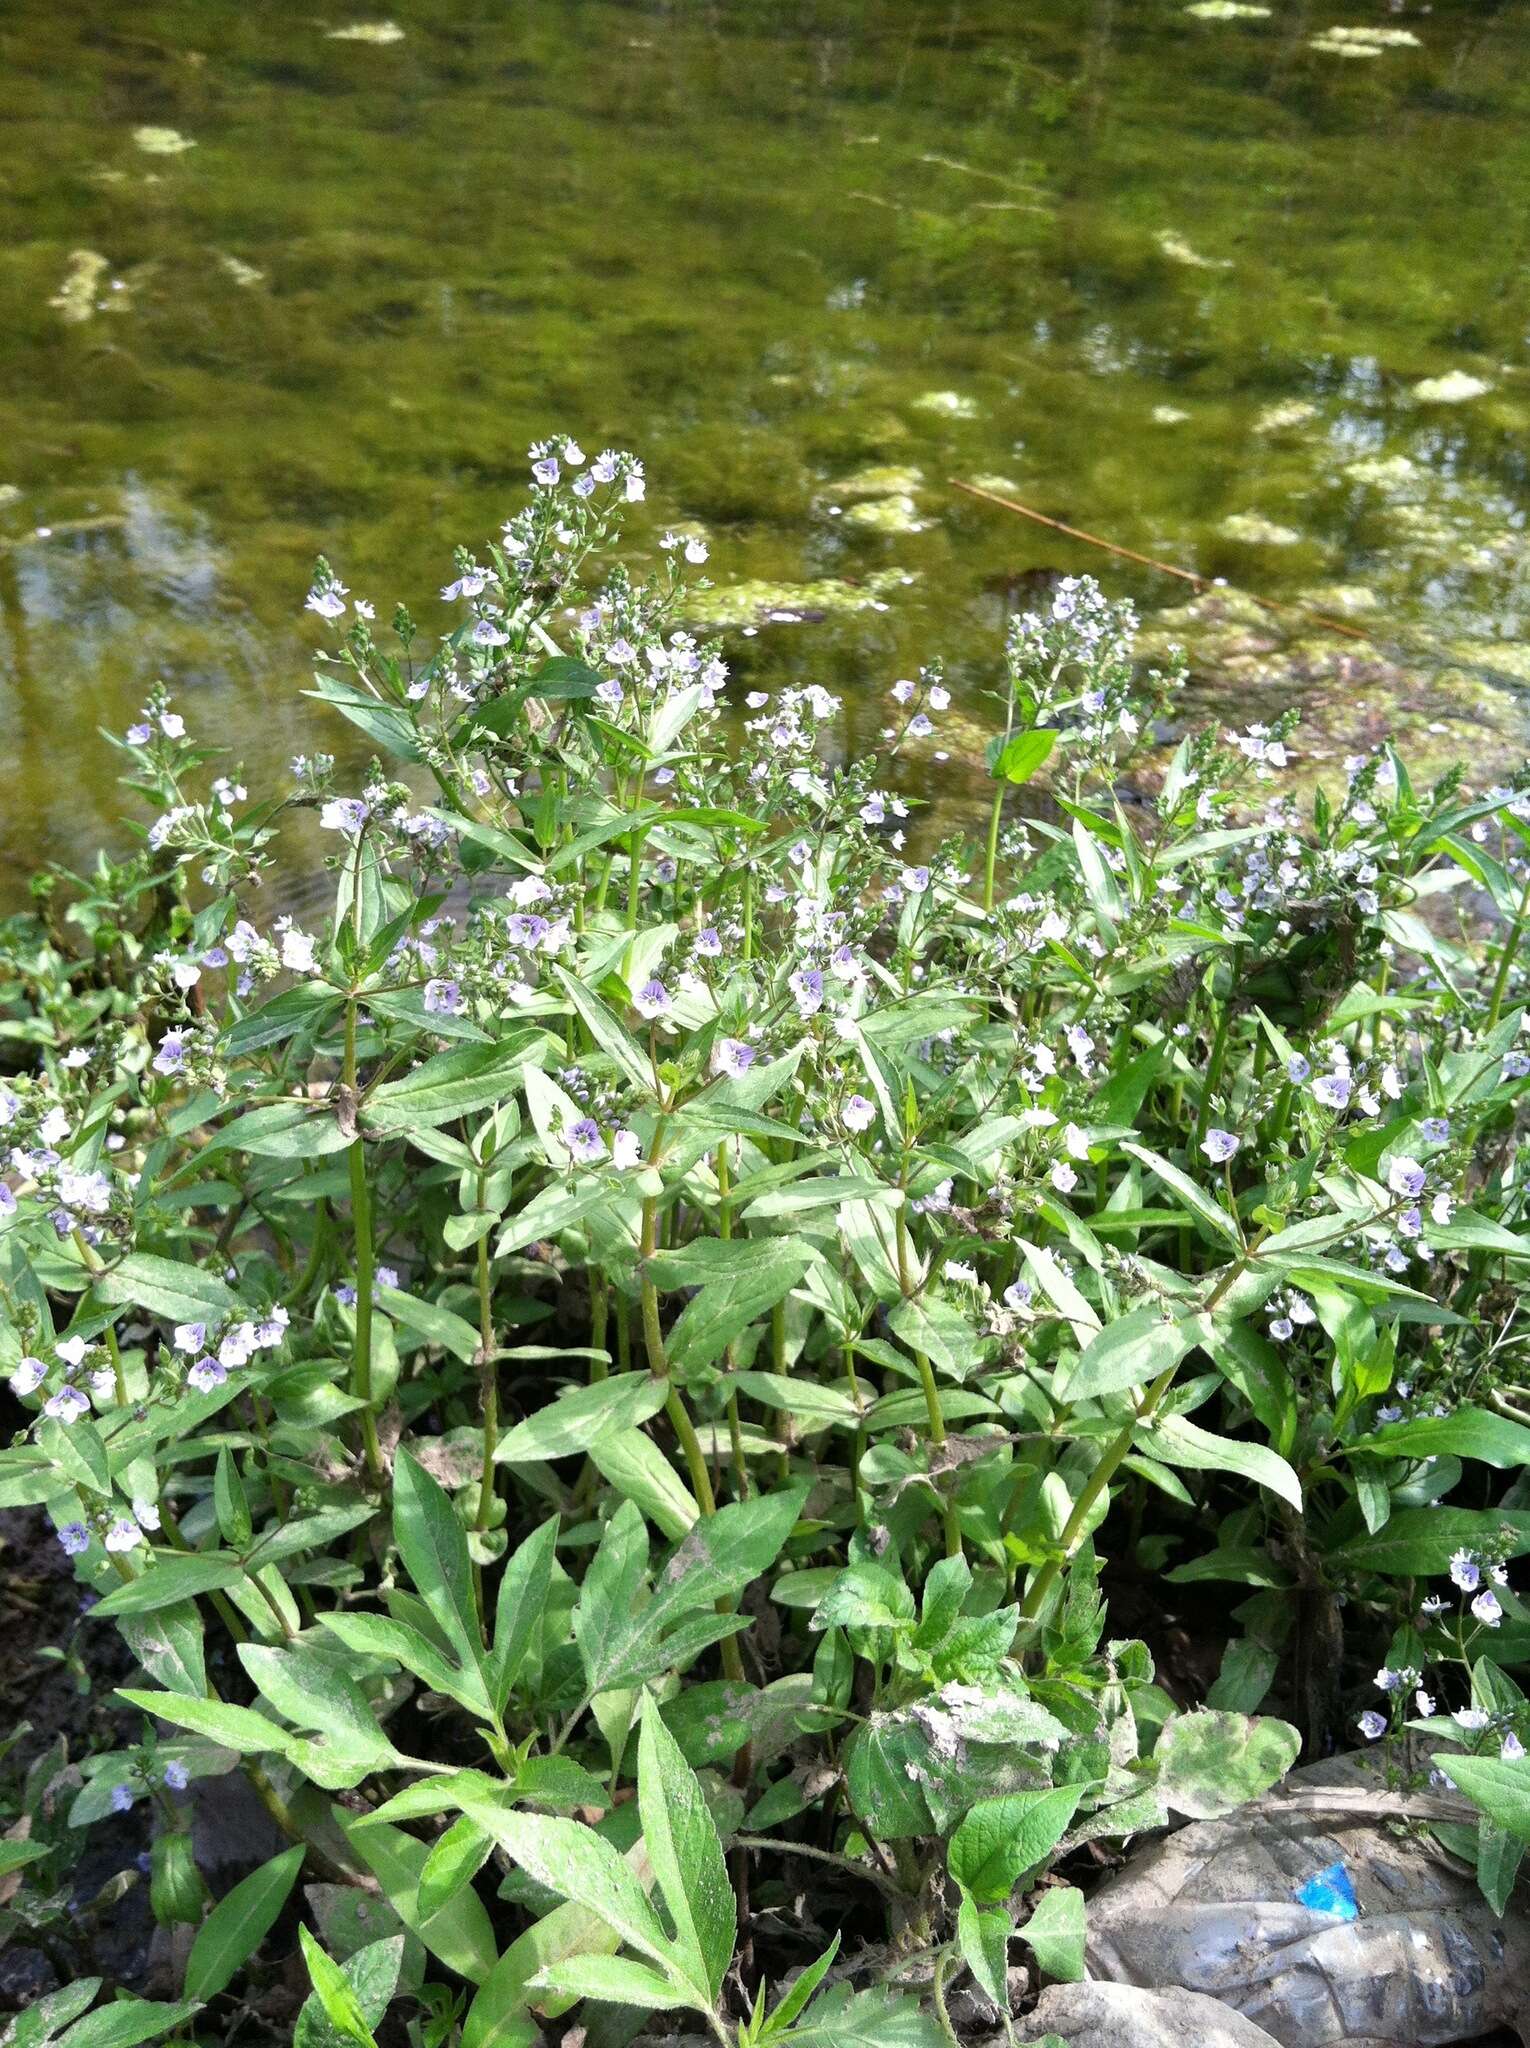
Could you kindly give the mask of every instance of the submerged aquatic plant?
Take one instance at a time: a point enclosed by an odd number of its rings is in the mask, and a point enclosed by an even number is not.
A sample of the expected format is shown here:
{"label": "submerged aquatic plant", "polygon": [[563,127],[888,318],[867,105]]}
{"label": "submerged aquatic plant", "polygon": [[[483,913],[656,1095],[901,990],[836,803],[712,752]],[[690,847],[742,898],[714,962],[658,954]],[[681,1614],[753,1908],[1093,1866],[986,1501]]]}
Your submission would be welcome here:
{"label": "submerged aquatic plant", "polygon": [[[611,555],[643,466],[558,436],[533,448],[527,502],[443,586],[458,623],[432,637],[400,606],[389,630],[322,560],[305,605],[330,635],[312,692],[366,736],[369,768],[300,756],[286,796],[253,798],[159,690],[118,745],[151,817],[131,858],[44,879],[0,954],[14,1073],[1,1089],[0,1332],[22,1425],[0,1459],[0,1500],[45,1508],[92,1604],[87,1629],[119,1628],[142,1673],[120,1691],[142,1736],[89,1759],[70,1826],[150,1802],[155,1914],[198,1928],[163,2034],[225,1995],[276,1926],[301,1870],[378,1885],[364,1943],[337,1918],[298,1930],[317,2017],[364,2041],[397,1995],[430,2041],[528,2043],[577,2001],[693,2012],[723,2043],[941,2038],[954,1969],[1007,2010],[1011,1938],[1052,1978],[1081,1974],[1085,1899],[1061,1882],[1016,1926],[1037,1876],[1081,1847],[1251,1799],[1360,1711],[1367,1737],[1418,1718],[1484,1819],[1484,1885],[1501,1905],[1518,1861],[1527,1709],[1508,1668],[1530,1655],[1511,1562],[1530,1547],[1518,1469],[1530,1453],[1522,1332],[1528,788],[1416,790],[1391,749],[1356,759],[1304,817],[1289,792],[1297,721],[1157,741],[1183,675],[1140,672],[1131,611],[1078,578],[1010,626],[989,762],[996,793],[983,846],[944,836],[899,789],[899,760],[936,742],[957,691],[937,664],[890,685],[883,755],[842,758],[836,697],[818,685],[738,695],[718,646],[681,627],[694,534],[638,582]],[[1236,1586],[1208,1708],[1180,1710],[1142,1640],[1106,1638],[1105,1570],[1120,1584]],[[176,1798],[188,1783],[242,1768],[291,1845],[211,1905]],[[333,911],[280,915],[280,830],[307,812],[332,848]],[[13,1922],[60,1940],[52,1837],[14,1858]],[[1047,769],[1052,808],[1009,823],[1007,792]]]}

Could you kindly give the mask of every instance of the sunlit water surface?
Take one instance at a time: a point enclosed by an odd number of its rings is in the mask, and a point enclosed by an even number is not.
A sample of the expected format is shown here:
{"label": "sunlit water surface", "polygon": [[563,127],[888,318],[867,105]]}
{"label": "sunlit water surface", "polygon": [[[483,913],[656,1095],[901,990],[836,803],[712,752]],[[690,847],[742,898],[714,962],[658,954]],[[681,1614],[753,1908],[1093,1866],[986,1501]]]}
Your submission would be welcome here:
{"label": "sunlit water surface", "polygon": [[[1463,0],[1349,12],[1289,3],[1210,20],[1172,0],[719,0],[713,5],[401,0],[390,18],[211,0],[11,0],[1,17],[0,322],[0,902],[16,903],[39,860],[83,860],[120,812],[101,724],[122,731],[156,677],[173,686],[196,736],[228,746],[263,790],[298,747],[337,743],[331,719],[298,697],[322,632],[300,609],[316,550],[384,610],[405,596],[433,631],[452,546],[490,533],[518,499],[529,440],[556,427],[642,453],[654,485],[632,541],[641,558],[670,520],[704,527],[718,583],[761,582],[726,637],[741,683],[818,680],[845,694],[847,748],[872,738],[892,679],[940,653],[967,713],[981,721],[1006,611],[1045,570],[1093,568],[1149,610],[1185,593],[951,492],[947,478],[975,476],[1129,547],[1268,594],[1350,606],[1381,638],[1460,649],[1517,721],[1525,650],[1530,8]],[[1294,664],[1290,690],[1326,691],[1331,729],[1386,723],[1394,672]],[[1437,688],[1428,659],[1408,669],[1409,717],[1425,718]],[[925,771],[962,795],[962,728],[950,759]]]}

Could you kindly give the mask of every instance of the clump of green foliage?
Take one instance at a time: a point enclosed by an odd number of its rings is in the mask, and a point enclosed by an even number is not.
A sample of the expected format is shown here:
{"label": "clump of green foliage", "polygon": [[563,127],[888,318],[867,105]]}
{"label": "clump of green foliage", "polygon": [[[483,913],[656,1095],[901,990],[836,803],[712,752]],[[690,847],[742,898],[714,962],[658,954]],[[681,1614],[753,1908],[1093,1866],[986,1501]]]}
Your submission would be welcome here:
{"label": "clump of green foliage", "polygon": [[[322,562],[308,604],[341,635],[314,688],[378,753],[349,793],[326,756],[297,761],[295,793],[255,803],[158,692],[120,745],[154,817],[133,857],[39,884],[37,910],[4,928],[0,1340],[22,1422],[0,1460],[0,1505],[45,1508],[93,1603],[86,1629],[118,1628],[142,1673],[121,1690],[142,1739],[50,1770],[0,1850],[6,1928],[77,1959],[42,2024],[84,2048],[103,2013],[59,1866],[61,1834],[147,1804],[153,1912],[194,1929],[177,2002],[142,2001],[132,2039],[214,2037],[230,1993],[266,1983],[309,1871],[299,1942],[313,1988],[295,2039],[370,2042],[391,2003],[418,2043],[528,2044],[579,2000],[600,2042],[675,2010],[731,2048],[941,2040],[957,1971],[1007,2012],[1013,1938],[1041,1975],[1082,1974],[1087,1914],[1072,1852],[1253,1799],[1363,1707],[1366,1736],[1421,1723],[1483,1818],[1482,1882],[1501,1909],[1530,1829],[1530,1712],[1510,1670],[1530,1658],[1530,1615],[1507,1581],[1530,1539],[1518,1284],[1526,1266],[1522,983],[1530,800],[1520,789],[1415,788],[1390,750],[1356,761],[1305,818],[1283,788],[1295,726],[1160,741],[1181,677],[1139,673],[1130,610],[1076,580],[1012,626],[992,711],[993,815],[978,845],[941,837],[903,787],[953,696],[938,668],[895,685],[882,758],[841,758],[835,698],[813,687],[731,703],[721,654],[686,631],[685,542],[639,584],[609,554],[641,466],[559,441],[536,449],[529,502],[443,592],[466,616],[435,639],[401,609],[386,640]],[[1207,1704],[1184,1710],[1157,1681],[1149,1645],[1107,1635],[1102,1567],[1142,1581],[1223,1588],[1227,1647]],[[291,1845],[213,1903],[189,1831],[193,1786],[242,1769]],[[333,836],[334,909],[313,931],[280,914],[279,829],[305,809]],[[1055,800],[1044,818],[1007,824],[1005,794],[1046,767]]]}

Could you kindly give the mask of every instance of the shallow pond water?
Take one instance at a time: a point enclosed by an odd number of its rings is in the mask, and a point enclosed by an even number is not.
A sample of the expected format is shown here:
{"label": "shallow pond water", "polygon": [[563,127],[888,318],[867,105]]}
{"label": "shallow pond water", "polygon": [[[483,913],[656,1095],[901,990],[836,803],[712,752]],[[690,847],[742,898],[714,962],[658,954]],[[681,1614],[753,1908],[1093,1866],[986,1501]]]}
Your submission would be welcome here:
{"label": "shallow pond water", "polygon": [[320,632],[300,607],[317,549],[381,609],[403,595],[431,627],[451,546],[494,530],[522,484],[527,441],[555,427],[642,452],[654,483],[637,550],[673,519],[705,527],[720,588],[743,579],[727,652],[750,682],[812,677],[846,693],[846,746],[876,731],[887,682],[941,653],[968,712],[981,720],[1006,609],[1042,570],[1093,568],[1151,609],[1186,593],[949,490],[949,477],[1001,479],[1023,501],[1141,551],[1282,599],[1320,591],[1381,641],[1284,657],[1212,634],[1240,701],[1253,663],[1266,703],[1296,690],[1324,698],[1330,742],[1386,727],[1401,687],[1411,724],[1471,731],[1455,655],[1500,739],[1524,729],[1529,293],[1522,225],[1530,192],[1530,8],[1516,4],[1227,6],[1224,0],[631,0],[401,0],[389,17],[211,0],[11,0],[0,21],[5,76],[0,319],[0,903],[17,903],[39,858],[82,859],[113,816],[115,761],[96,728],[123,729],[156,676],[177,690],[195,734],[231,747],[255,789],[335,727],[296,696]]}

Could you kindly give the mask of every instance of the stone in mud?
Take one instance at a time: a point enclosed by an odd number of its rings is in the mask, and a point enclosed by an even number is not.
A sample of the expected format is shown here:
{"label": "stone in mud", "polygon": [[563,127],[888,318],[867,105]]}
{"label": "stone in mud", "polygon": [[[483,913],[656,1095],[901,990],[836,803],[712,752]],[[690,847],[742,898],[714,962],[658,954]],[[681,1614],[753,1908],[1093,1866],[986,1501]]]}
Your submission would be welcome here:
{"label": "stone in mud", "polygon": [[1153,407],[1151,413],[1152,420],[1158,425],[1175,425],[1188,421],[1191,416],[1189,412],[1169,404],[1161,404]]}
{"label": "stone in mud", "polygon": [[1239,19],[1269,18],[1272,10],[1267,6],[1247,4],[1247,0],[1194,0],[1182,10],[1190,16],[1209,21],[1229,21]]}
{"label": "stone in mud", "polygon": [[1154,240],[1161,253],[1170,260],[1186,267],[1209,271],[1233,268],[1230,259],[1214,259],[1203,256],[1182,236],[1173,230],[1165,229],[1155,235]]}
{"label": "stone in mud", "polygon": [[403,40],[406,32],[393,21],[353,23],[328,32],[325,39],[382,46],[393,44]]}
{"label": "stone in mud", "polygon": [[1291,546],[1299,543],[1302,537],[1297,530],[1276,523],[1256,514],[1230,514],[1219,523],[1218,531],[1224,538],[1245,544],[1265,546]]}
{"label": "stone in mud", "polygon": [[844,502],[912,494],[923,485],[924,471],[913,465],[882,464],[869,466],[826,485],[818,495],[822,500]]}
{"label": "stone in mud", "polygon": [[1419,402],[1441,404],[1460,404],[1490,393],[1494,388],[1491,383],[1458,369],[1436,378],[1423,379],[1412,387],[1412,397]]}
{"label": "stone in mud", "polygon": [[949,390],[938,390],[925,393],[911,401],[916,409],[955,419],[975,419],[979,414],[979,406],[971,397]]}
{"label": "stone in mud", "polygon": [[799,584],[749,578],[706,591],[689,590],[685,607],[687,623],[704,628],[753,627],[775,623],[800,623],[872,610],[887,610],[889,594],[917,581],[914,571],[883,570],[854,583],[844,579],[824,578]]}
{"label": "stone in mud", "polygon": [[1128,1984],[1088,1983],[1049,1986],[1033,2011],[1016,2026],[1014,2039],[1024,2043],[1064,2040],[1070,2048],[1279,2048],[1272,2036],[1216,1999],[1174,1987],[1150,1992]]}
{"label": "stone in mud", "polygon": [[196,141],[169,127],[150,125],[143,125],[134,129],[133,138],[136,146],[146,154],[168,156],[184,153],[198,146]]}
{"label": "stone in mud", "polygon": [[1394,454],[1389,456],[1375,455],[1360,458],[1344,466],[1343,474],[1355,481],[1388,493],[1417,495],[1420,486],[1426,481],[1425,473],[1408,455]]}
{"label": "stone in mud", "polygon": [[902,535],[920,532],[927,523],[918,516],[918,508],[912,496],[897,493],[887,497],[863,500],[849,506],[844,515],[846,521],[870,531],[886,535]]}
{"label": "stone in mud", "polygon": [[98,251],[78,249],[69,254],[64,280],[49,302],[67,324],[82,324],[92,318],[97,309],[96,294],[100,284],[110,267],[109,259]]}
{"label": "stone in mud", "polygon": [[1266,436],[1294,430],[1308,424],[1318,416],[1319,407],[1311,401],[1293,398],[1271,404],[1263,409],[1254,419],[1251,430],[1256,434]]}

